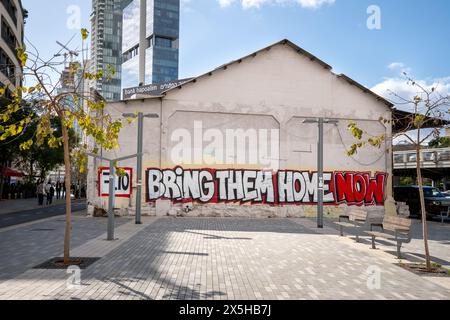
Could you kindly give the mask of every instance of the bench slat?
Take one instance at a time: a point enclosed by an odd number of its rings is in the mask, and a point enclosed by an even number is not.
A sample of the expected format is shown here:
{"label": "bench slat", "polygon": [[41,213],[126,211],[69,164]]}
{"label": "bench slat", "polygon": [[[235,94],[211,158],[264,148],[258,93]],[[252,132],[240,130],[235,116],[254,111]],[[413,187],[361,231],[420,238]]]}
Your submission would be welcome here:
{"label": "bench slat", "polygon": [[358,227],[353,224],[344,222],[343,222],[336,222],[335,224],[340,226],[347,227]]}
{"label": "bench slat", "polygon": [[366,221],[367,219],[367,212],[363,210],[353,209],[349,214],[350,220],[355,221]]}
{"label": "bench slat", "polygon": [[367,231],[366,234],[370,235],[371,236],[379,237],[384,238],[390,240],[394,240],[395,238],[394,236],[386,233],[378,232]]}
{"label": "bench slat", "polygon": [[394,231],[398,231],[409,232],[412,224],[412,222],[410,219],[400,218],[402,217],[388,216],[386,214],[383,220],[383,228],[387,230]]}

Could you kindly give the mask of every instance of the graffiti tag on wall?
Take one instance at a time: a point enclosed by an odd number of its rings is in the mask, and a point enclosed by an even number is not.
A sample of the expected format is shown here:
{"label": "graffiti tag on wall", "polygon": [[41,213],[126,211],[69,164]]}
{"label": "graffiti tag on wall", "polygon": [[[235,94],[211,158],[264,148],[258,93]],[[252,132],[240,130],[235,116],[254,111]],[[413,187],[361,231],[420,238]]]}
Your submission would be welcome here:
{"label": "graffiti tag on wall", "polygon": [[[116,197],[123,198],[130,198],[132,193],[132,178],[133,168],[121,168],[124,172],[124,176],[115,175],[115,183],[114,192]],[[98,179],[99,183],[98,188],[98,193],[100,197],[108,197],[109,195],[110,172],[109,167],[103,167],[98,169]]]}
{"label": "graffiti tag on wall", "polygon": [[[175,202],[192,201],[202,203],[227,203],[283,205],[315,205],[318,201],[318,176],[317,172],[299,171],[279,171],[275,173],[271,171],[245,170],[227,170],[205,169],[188,170],[178,167],[174,169],[161,170],[157,169],[147,169],[146,174],[146,201],[151,202],[160,199],[170,200]],[[373,176],[367,172],[326,172],[324,176],[323,186],[324,192],[324,203],[332,205],[345,204],[350,205],[365,206],[384,205],[387,173],[377,173]]]}

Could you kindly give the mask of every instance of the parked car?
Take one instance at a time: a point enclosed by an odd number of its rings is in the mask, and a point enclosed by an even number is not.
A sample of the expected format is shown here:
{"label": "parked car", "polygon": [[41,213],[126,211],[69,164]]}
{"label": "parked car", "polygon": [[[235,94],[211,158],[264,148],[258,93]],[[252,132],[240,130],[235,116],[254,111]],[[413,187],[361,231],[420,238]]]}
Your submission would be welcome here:
{"label": "parked car", "polygon": [[[425,199],[425,206],[427,215],[427,219],[432,219],[433,217],[440,216],[441,212],[447,211],[450,204],[450,196],[441,192],[439,189],[432,187],[426,186],[423,187]],[[420,209],[419,186],[401,186],[399,187],[394,187],[394,197],[397,202],[405,202],[409,207],[411,216],[420,217],[421,214]]]}

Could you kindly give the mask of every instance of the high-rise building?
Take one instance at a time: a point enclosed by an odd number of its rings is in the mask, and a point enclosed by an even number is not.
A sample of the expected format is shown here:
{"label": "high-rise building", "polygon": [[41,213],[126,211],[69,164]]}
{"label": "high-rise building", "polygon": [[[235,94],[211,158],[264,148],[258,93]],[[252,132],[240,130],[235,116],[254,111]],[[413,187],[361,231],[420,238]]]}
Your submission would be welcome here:
{"label": "high-rise building", "polygon": [[22,4],[20,0],[1,0],[0,3],[1,27],[0,48],[0,87],[7,87],[10,91],[14,91],[21,83],[21,75],[22,73],[19,61],[17,55],[16,48],[23,46],[24,34],[24,26],[27,15],[27,11],[23,9]]}
{"label": "high-rise building", "polygon": [[129,4],[132,0],[92,0],[91,29],[91,48],[92,72],[96,72],[100,70],[107,70],[108,65],[112,66],[115,71],[115,75],[111,79],[107,79],[106,72],[104,78],[97,81],[94,86],[97,91],[108,101],[116,101],[121,99],[121,81],[122,73],[121,69],[122,59],[122,9]]}
{"label": "high-rise building", "polygon": [[146,84],[156,84],[176,80],[178,79],[179,55],[180,2],[180,0],[147,0],[146,17],[145,66],[145,83],[139,83],[139,64],[140,24],[141,0],[133,0],[123,9],[123,31],[122,52],[123,56],[122,73],[122,88],[128,88]]}
{"label": "high-rise building", "polygon": [[[80,62],[71,62],[67,65],[65,67],[61,74],[57,91],[58,94],[67,93],[75,93],[78,95],[79,101],[75,102],[74,98],[69,96],[65,98],[66,102],[66,105],[74,111],[78,111],[81,107],[84,112],[89,112],[88,104],[88,100],[91,94],[90,88],[92,81],[84,78],[83,67],[87,70],[91,67],[91,61],[84,61],[84,66],[81,66]],[[87,139],[83,131],[77,122],[74,122],[73,128],[79,142],[86,143]]]}

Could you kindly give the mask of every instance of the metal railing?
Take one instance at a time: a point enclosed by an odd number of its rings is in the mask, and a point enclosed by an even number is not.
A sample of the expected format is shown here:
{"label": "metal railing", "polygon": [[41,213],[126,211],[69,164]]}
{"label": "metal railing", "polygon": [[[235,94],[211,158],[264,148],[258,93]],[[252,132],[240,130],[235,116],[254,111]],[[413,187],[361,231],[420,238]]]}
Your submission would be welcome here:
{"label": "metal railing", "polygon": [[[450,148],[442,148],[438,149],[422,149],[420,154],[421,158],[420,160],[423,167],[435,168],[439,168],[450,167]],[[417,158],[415,150],[408,150],[406,151],[394,151],[393,157],[394,165],[394,169],[411,168],[416,168]]]}

